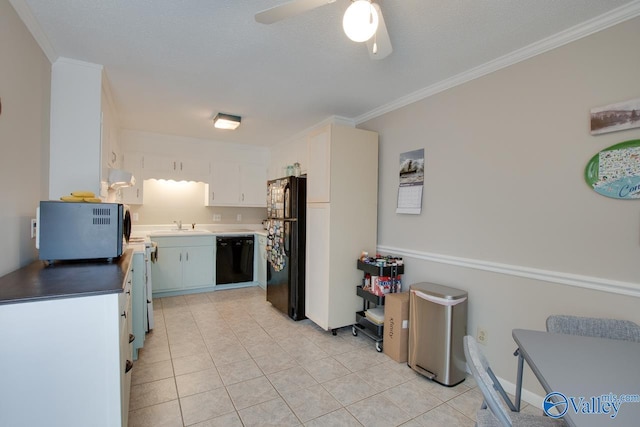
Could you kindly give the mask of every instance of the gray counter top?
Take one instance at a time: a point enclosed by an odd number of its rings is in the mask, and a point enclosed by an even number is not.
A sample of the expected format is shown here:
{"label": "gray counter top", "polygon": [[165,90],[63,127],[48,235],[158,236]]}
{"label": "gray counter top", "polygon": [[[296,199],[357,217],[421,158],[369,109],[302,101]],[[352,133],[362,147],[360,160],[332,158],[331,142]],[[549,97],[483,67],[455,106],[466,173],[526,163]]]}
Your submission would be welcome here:
{"label": "gray counter top", "polygon": [[31,302],[62,298],[80,297],[122,292],[124,281],[130,265],[133,250],[128,249],[122,256],[112,262],[97,261],[59,262],[47,267],[43,261],[35,261],[28,265],[4,276],[0,277],[0,304]]}

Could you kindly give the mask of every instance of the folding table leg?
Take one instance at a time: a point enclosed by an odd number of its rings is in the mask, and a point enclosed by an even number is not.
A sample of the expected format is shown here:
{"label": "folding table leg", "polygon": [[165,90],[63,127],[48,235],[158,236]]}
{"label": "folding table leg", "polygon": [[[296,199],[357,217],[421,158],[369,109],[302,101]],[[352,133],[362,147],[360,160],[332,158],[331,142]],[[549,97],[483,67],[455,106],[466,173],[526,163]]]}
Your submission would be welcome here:
{"label": "folding table leg", "polygon": [[523,371],[524,359],[518,347],[514,353],[514,356],[518,356],[518,367],[515,396],[515,407],[517,412],[519,412],[521,405],[521,399],[522,383]]}

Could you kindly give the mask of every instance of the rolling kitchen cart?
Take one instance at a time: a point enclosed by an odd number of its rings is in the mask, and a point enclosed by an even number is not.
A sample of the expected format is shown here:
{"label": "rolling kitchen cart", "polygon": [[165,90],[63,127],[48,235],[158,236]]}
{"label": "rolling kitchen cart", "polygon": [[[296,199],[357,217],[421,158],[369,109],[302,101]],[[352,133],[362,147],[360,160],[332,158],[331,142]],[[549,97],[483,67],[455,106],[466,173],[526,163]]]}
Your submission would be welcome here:
{"label": "rolling kitchen cart", "polygon": [[[364,284],[364,279],[362,285],[356,287],[356,294],[363,299],[363,310],[356,312],[356,322],[352,327],[352,332],[355,337],[361,332],[370,338],[375,341],[375,347],[378,352],[382,352],[383,330],[383,324],[377,324],[368,319],[365,314],[366,310],[371,308],[384,306],[384,301],[385,297],[377,295],[363,288]],[[367,273],[372,276],[385,277],[390,277],[393,282],[398,281],[400,276],[404,271],[404,265],[389,265],[381,266],[374,264],[366,263],[358,259],[357,264],[357,268],[363,271],[365,278]]]}

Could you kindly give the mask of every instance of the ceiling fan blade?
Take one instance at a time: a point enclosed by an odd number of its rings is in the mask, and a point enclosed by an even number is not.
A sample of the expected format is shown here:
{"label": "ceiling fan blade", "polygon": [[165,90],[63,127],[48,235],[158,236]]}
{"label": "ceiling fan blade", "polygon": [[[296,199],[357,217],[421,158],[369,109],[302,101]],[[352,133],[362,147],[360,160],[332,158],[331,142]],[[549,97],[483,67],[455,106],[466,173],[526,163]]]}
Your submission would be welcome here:
{"label": "ceiling fan blade", "polygon": [[287,3],[259,12],[255,16],[255,20],[260,23],[265,24],[271,24],[284,19],[306,12],[321,6],[335,2],[335,0],[292,0]]}
{"label": "ceiling fan blade", "polygon": [[393,52],[393,50],[385,22],[380,8],[377,3],[372,3],[372,5],[377,11],[379,19],[379,25],[376,34],[366,42],[369,53],[371,59],[378,60],[383,59]]}

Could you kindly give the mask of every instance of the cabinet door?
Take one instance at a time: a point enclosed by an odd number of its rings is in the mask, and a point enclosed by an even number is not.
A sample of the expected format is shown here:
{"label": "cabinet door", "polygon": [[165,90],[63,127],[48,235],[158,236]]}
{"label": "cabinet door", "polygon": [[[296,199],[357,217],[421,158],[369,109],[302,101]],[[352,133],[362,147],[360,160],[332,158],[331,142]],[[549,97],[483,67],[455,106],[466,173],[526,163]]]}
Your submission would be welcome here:
{"label": "cabinet door", "polygon": [[164,155],[146,154],[144,157],[144,169],[146,178],[165,179],[175,179],[179,171],[179,165],[174,157]]}
{"label": "cabinet door", "polygon": [[194,288],[206,286],[214,284],[214,265],[215,261],[214,254],[214,246],[200,246],[198,247],[192,247],[184,248],[182,257],[183,261],[183,282],[184,288]]}
{"label": "cabinet door", "polygon": [[193,181],[204,182],[208,179],[206,179],[210,172],[209,162],[205,159],[193,158],[181,158],[178,162],[181,179]]}
{"label": "cabinet door", "polygon": [[307,202],[330,202],[331,170],[330,171],[331,127],[327,126],[319,131],[311,134],[308,139],[307,195]]}
{"label": "cabinet door", "polygon": [[122,198],[122,202],[126,204],[143,204],[143,184],[144,178],[142,173],[143,169],[143,160],[144,158],[142,153],[132,152],[128,152],[123,155],[123,168],[134,175],[136,182],[135,186],[129,187],[125,187],[121,189]]}
{"label": "cabinet door", "polygon": [[329,269],[327,268],[330,264],[329,260],[330,222],[330,209],[329,204],[307,204],[306,245],[305,296],[305,314],[310,319],[325,330],[329,330]]}
{"label": "cabinet door", "polygon": [[224,163],[222,162],[217,162],[212,165],[210,188],[209,189],[209,197],[213,206],[219,205],[238,206],[240,202],[239,164],[231,162]]}
{"label": "cabinet door", "polygon": [[266,169],[263,165],[251,164],[242,164],[240,167],[240,188],[241,190],[240,201],[242,205],[262,207],[266,207]]}
{"label": "cabinet door", "polygon": [[125,187],[120,190],[122,195],[122,203],[127,204],[143,204],[143,184],[141,178],[138,182],[138,178],[136,176],[136,185],[129,187]]}
{"label": "cabinet door", "polygon": [[181,289],[183,285],[182,272],[183,248],[179,247],[159,247],[157,262],[152,265],[152,276],[153,290],[158,292]]}

